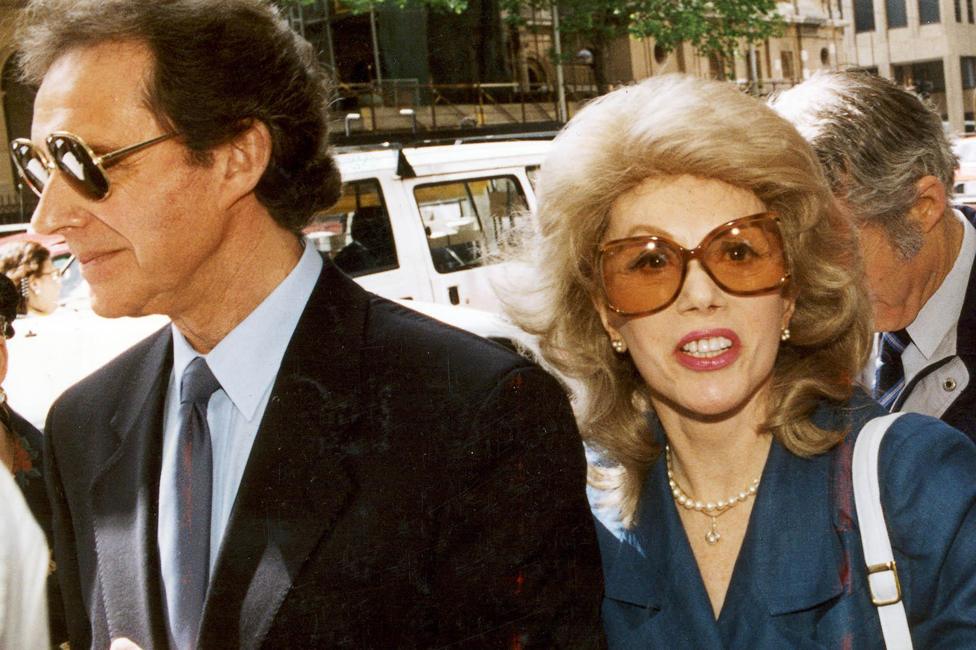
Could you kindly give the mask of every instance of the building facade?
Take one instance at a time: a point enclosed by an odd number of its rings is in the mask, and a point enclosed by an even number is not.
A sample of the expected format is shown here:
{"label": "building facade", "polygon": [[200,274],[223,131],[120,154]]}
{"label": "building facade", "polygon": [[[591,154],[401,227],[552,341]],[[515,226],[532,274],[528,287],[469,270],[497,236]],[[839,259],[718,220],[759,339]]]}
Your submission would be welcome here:
{"label": "building facade", "polygon": [[843,0],[844,10],[851,18],[850,27],[845,34],[845,46],[850,55],[852,65],[872,70],[926,96],[941,113],[951,132],[958,133],[972,129],[976,83],[976,13],[973,0]]}

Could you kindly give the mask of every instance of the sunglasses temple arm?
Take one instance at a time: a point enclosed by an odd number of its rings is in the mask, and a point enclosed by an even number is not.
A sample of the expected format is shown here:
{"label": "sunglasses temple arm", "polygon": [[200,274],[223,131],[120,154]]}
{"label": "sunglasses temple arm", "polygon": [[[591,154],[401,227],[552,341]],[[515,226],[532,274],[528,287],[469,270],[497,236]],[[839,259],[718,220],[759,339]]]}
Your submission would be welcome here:
{"label": "sunglasses temple arm", "polygon": [[77,259],[75,255],[70,255],[67,261],[58,271],[58,277],[62,278],[71,266]]}
{"label": "sunglasses temple arm", "polygon": [[165,140],[176,136],[177,132],[173,131],[162,135],[147,141],[125,147],[96,158],[93,162],[97,165],[103,165],[108,164],[114,161]]}

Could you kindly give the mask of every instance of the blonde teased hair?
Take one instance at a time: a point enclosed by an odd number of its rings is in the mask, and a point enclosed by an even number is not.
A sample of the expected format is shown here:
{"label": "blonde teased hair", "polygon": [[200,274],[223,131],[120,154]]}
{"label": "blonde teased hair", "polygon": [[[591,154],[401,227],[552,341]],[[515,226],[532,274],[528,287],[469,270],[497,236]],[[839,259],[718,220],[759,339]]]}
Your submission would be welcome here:
{"label": "blonde teased hair", "polygon": [[754,193],[769,210],[779,213],[792,276],[787,290],[796,300],[789,343],[782,345],[774,366],[769,412],[764,427],[795,455],[808,456],[826,451],[840,441],[845,432],[819,429],[808,417],[820,401],[842,402],[850,397],[854,378],[867,361],[871,343],[870,316],[853,229],[838,212],[817,161],[808,144],[786,120],[730,84],[668,74],[616,90],[588,104],[564,127],[541,169],[535,230],[525,247],[532,283],[508,302],[509,313],[519,326],[538,337],[544,361],[581,388],[575,402],[582,439],[603,453],[611,465],[590,465],[590,485],[604,491],[625,526],[633,526],[641,488],[650,466],[660,452],[648,432],[649,391],[630,358],[613,352],[593,300],[603,300],[594,271],[598,245],[607,227],[610,207],[615,199],[648,178],[688,175],[722,181]]}

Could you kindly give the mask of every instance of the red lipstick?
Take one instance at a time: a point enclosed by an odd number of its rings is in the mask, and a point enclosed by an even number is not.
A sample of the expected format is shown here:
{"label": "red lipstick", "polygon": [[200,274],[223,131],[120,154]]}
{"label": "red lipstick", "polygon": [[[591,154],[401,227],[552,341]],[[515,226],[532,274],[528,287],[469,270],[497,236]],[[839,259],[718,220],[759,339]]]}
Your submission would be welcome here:
{"label": "red lipstick", "polygon": [[[734,331],[726,328],[691,331],[683,337],[675,347],[674,354],[678,363],[687,368],[696,371],[713,371],[727,367],[735,361],[741,353],[742,347],[740,339]],[[713,347],[717,345],[718,349],[701,350],[700,347]],[[697,342],[690,350],[683,349],[689,344]]]}

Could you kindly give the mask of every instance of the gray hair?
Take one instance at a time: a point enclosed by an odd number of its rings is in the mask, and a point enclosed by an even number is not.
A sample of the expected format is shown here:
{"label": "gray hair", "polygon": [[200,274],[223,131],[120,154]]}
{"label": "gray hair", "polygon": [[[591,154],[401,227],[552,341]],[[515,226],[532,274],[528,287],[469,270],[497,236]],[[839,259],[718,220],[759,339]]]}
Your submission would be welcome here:
{"label": "gray hair", "polygon": [[812,145],[824,169],[834,195],[844,203],[857,223],[881,226],[895,248],[905,260],[912,257],[922,248],[921,228],[906,217],[918,199],[917,181],[926,176],[936,177],[945,187],[948,207],[957,160],[944,133],[940,116],[916,96],[883,77],[863,71],[819,72],[809,80],[772,98],[769,104],[792,123]]}

